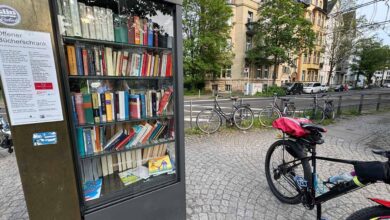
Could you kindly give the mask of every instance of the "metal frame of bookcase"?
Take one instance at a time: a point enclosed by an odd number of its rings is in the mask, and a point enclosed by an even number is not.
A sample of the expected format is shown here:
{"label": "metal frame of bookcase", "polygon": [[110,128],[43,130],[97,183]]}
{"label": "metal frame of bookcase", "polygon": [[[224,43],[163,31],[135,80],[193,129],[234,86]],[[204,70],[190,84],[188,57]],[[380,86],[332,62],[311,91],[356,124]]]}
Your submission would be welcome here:
{"label": "metal frame of bookcase", "polygon": [[[173,49],[149,47],[111,42],[69,37],[65,37],[60,34],[58,23],[56,0],[49,0],[56,44],[56,48],[59,53],[61,74],[61,80],[66,104],[65,108],[68,119],[68,126],[70,133],[75,167],[81,214],[86,220],[91,219],[97,220],[104,219],[122,219],[129,216],[133,219],[151,219],[157,217],[161,219],[185,219],[185,180],[184,139],[184,113],[183,81],[182,34],[182,5],[182,0],[161,0],[173,6],[174,34]],[[83,199],[83,195],[81,181],[81,161],[84,159],[79,156],[77,148],[77,141],[76,128],[78,127],[72,119],[72,106],[69,81],[71,79],[104,79],[127,80],[173,80],[174,92],[174,114],[173,114],[175,130],[176,173],[175,179],[149,188],[141,192],[125,196],[124,193],[133,193],[134,188],[123,189],[119,191],[110,193],[109,198],[100,200],[93,204],[87,207]],[[74,43],[79,42],[103,45],[122,48],[138,48],[152,50],[171,50],[174,55],[173,70],[174,73],[172,78],[160,77],[121,77],[99,76],[69,76],[67,73],[66,55],[64,47],[64,43]],[[130,120],[118,123],[138,121],[143,120]],[[167,118],[167,116],[163,116],[160,118]],[[169,201],[165,200],[169,197]]]}

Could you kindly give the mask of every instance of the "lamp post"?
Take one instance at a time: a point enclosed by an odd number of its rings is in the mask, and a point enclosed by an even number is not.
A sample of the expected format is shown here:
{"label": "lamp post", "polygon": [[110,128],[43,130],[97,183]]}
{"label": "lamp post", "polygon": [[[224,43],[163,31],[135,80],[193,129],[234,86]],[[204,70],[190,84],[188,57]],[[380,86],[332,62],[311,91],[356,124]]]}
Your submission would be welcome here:
{"label": "lamp post", "polygon": [[383,87],[384,81],[385,70],[387,72],[388,68],[389,67],[385,67],[385,69],[384,71],[383,69],[381,83],[381,87]]}

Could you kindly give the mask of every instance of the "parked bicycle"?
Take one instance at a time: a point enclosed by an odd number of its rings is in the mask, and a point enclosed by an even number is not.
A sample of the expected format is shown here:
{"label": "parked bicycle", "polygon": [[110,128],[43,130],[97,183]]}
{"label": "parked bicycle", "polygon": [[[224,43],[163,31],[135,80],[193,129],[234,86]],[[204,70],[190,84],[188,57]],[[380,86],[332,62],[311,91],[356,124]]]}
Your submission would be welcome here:
{"label": "parked bicycle", "polygon": [[294,117],[296,109],[295,107],[295,103],[291,101],[290,102],[290,98],[280,98],[282,102],[283,110],[282,108],[278,106],[277,101],[279,98],[275,93],[273,101],[270,106],[267,107],[260,111],[259,114],[258,118],[261,125],[267,127],[272,127],[272,122],[277,119],[281,117]]}
{"label": "parked bicycle", "polygon": [[[335,111],[333,103],[333,100],[326,94],[324,94],[319,97],[316,95],[312,97],[313,99],[313,103],[310,108],[304,110],[303,113],[303,117],[309,119],[314,123],[317,124],[321,124],[325,119],[329,119],[333,120],[335,117]],[[320,104],[319,99],[325,97],[329,97],[326,99],[324,99],[324,101],[322,105]]]}
{"label": "parked bicycle", "polygon": [[[266,178],[271,191],[281,202],[291,204],[297,204],[301,203],[310,210],[316,207],[317,213],[317,219],[320,220],[322,215],[321,208],[321,204],[334,198],[377,182],[377,181],[390,182],[390,151],[377,150],[372,153],[383,155],[388,158],[389,162],[382,162],[376,161],[370,162],[366,162],[323,157],[317,156],[316,146],[325,142],[322,138],[322,133],[327,132],[324,128],[309,123],[310,121],[306,119],[301,119],[281,118],[274,122],[274,127],[283,132],[283,138],[272,145],[267,152],[265,163],[265,168]],[[322,181],[317,174],[317,160],[329,161],[337,163],[349,164],[354,166],[354,171],[340,175],[333,176],[326,181]],[[390,216],[390,209],[380,209],[375,208],[375,211],[370,212],[372,217]],[[353,214],[351,219],[368,219],[366,218],[355,218]]]}
{"label": "parked bicycle", "polygon": [[235,125],[238,129],[242,130],[246,130],[250,129],[253,125],[254,119],[254,115],[251,109],[249,104],[237,104],[239,97],[233,97],[229,98],[233,101],[232,109],[230,113],[225,113],[221,108],[218,102],[218,95],[214,97],[214,108],[210,108],[202,110],[197,116],[196,121],[197,127],[203,132],[207,134],[212,134],[219,130],[222,124],[222,118],[224,118],[227,124],[231,125]]}

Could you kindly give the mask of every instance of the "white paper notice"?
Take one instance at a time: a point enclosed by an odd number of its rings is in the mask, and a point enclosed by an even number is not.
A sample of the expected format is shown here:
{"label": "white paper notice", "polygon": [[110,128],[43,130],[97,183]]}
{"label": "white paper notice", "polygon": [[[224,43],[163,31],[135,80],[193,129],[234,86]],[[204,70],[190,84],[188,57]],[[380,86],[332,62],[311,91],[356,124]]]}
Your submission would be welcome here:
{"label": "white paper notice", "polygon": [[63,121],[63,116],[55,65],[50,35],[49,33],[0,28],[0,73],[10,118],[11,125],[19,125],[59,121]]}

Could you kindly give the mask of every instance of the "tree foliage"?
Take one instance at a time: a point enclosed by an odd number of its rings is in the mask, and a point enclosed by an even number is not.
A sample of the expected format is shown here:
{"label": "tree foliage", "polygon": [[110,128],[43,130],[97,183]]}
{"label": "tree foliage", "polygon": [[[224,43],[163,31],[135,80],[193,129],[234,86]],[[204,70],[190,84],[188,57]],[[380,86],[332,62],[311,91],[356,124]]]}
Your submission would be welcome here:
{"label": "tree foliage", "polygon": [[193,79],[204,79],[206,74],[211,74],[215,76],[220,73],[221,69],[225,66],[231,64],[232,56],[231,47],[228,41],[230,34],[231,27],[228,23],[228,20],[233,16],[232,11],[229,5],[227,5],[225,0],[184,0],[183,5],[183,21],[184,43],[184,67],[185,75]]}
{"label": "tree foliage", "polygon": [[266,1],[259,10],[259,20],[255,23],[254,28],[255,35],[254,36],[253,48],[247,52],[247,58],[252,63],[260,65],[274,65],[273,80],[274,85],[277,77],[278,66],[283,63],[292,63],[294,56],[301,54],[303,51],[311,49],[314,47],[315,34],[313,31],[311,22],[305,19],[305,11],[304,4],[289,0],[274,0],[270,1]]}
{"label": "tree foliage", "polygon": [[365,38],[360,40],[355,53],[356,59],[356,63],[351,66],[352,70],[357,74],[357,80],[361,74],[367,77],[368,84],[371,84],[374,73],[379,70],[382,70],[387,67],[390,63],[390,49],[388,45],[382,45],[381,42],[374,38]]}

